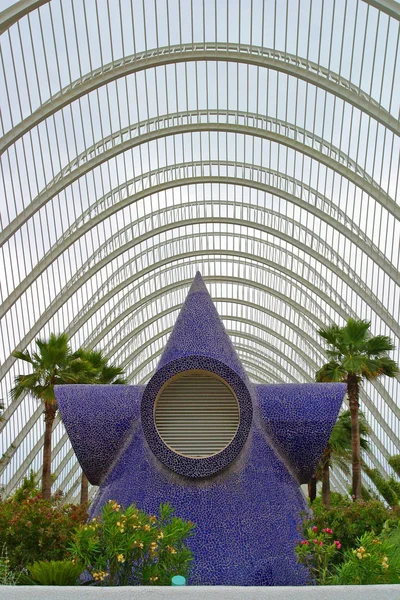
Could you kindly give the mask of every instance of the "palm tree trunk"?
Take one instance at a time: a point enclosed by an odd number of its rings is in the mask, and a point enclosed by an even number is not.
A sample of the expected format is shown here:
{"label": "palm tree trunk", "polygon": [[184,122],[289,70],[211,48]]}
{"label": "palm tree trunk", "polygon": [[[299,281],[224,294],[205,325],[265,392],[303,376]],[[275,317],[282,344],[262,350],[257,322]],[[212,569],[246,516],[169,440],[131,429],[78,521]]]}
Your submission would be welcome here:
{"label": "palm tree trunk", "polygon": [[322,501],[325,507],[329,509],[330,507],[330,470],[329,472],[330,466],[330,449],[326,448],[322,459],[323,463],[322,470]]}
{"label": "palm tree trunk", "polygon": [[85,474],[83,473],[82,472],[81,487],[80,500],[80,504],[87,504],[88,502],[88,487],[89,483],[87,478]]}
{"label": "palm tree trunk", "polygon": [[44,404],[45,428],[44,436],[43,455],[42,480],[42,494],[44,499],[51,499],[51,494],[52,481],[51,478],[51,463],[52,441],[52,430],[57,408],[56,404],[52,404],[45,402]]}
{"label": "palm tree trunk", "polygon": [[352,494],[355,500],[358,500],[362,498],[361,485],[361,463],[360,444],[359,421],[359,404],[358,400],[359,396],[359,384],[357,376],[350,373],[347,378],[347,392],[349,400],[349,405],[351,417],[352,447]]}
{"label": "palm tree trunk", "polygon": [[317,479],[315,475],[314,475],[308,483],[308,492],[310,503],[311,504],[313,503],[316,497],[317,491]]}

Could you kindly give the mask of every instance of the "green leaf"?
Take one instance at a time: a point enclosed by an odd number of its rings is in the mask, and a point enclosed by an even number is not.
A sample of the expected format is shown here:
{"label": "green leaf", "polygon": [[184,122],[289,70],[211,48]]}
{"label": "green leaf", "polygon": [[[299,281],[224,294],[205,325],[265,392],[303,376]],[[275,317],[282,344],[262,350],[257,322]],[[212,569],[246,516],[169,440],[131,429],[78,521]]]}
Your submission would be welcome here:
{"label": "green leaf", "polygon": [[326,364],[317,372],[315,377],[317,382],[338,382],[343,381],[344,377],[345,377],[345,373],[343,369],[339,363],[334,361],[330,361],[330,362]]}

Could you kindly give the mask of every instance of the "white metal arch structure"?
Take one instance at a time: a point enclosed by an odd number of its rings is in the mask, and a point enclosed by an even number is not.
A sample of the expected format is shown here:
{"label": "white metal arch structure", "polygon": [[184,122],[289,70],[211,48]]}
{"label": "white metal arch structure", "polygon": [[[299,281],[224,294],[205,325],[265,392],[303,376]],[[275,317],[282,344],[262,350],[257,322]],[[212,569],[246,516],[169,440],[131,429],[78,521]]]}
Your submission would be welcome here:
{"label": "white metal arch structure", "polygon": [[[388,334],[400,347],[400,120],[400,5],[392,0],[321,0],[247,0],[50,0],[6,0],[7,8],[0,15],[1,54],[0,187],[0,295],[0,397],[5,402],[0,469],[4,490],[11,493],[31,467],[39,470],[43,430],[40,407],[29,396],[11,404],[9,394],[15,376],[25,368],[12,358],[13,349],[32,348],[36,337],[67,330],[74,348],[83,345],[105,350],[109,358],[125,366],[130,381],[143,384],[150,377],[196,269],[202,273],[246,368],[254,381],[311,381],[326,355],[316,329],[331,322],[342,323],[350,316],[371,320],[373,334]],[[400,382],[383,380],[364,385],[362,407],[372,428],[373,455],[370,462],[382,472],[391,471],[386,458],[400,451]],[[67,498],[76,498],[79,490],[79,467],[59,419],[54,428],[53,471]],[[337,472],[334,482],[342,492],[348,486],[343,474]]]}

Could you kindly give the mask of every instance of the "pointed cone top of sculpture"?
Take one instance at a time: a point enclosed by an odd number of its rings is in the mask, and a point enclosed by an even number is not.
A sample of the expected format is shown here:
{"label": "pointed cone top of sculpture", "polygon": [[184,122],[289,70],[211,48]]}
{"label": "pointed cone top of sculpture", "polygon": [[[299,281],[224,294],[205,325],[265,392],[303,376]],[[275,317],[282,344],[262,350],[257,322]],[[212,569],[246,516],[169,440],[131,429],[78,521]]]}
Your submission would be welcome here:
{"label": "pointed cone top of sculpture", "polygon": [[235,371],[242,377],[247,378],[245,371],[229,337],[199,271],[197,272],[168,341],[156,370],[158,370],[173,360],[187,356],[203,356],[216,359],[224,363]]}

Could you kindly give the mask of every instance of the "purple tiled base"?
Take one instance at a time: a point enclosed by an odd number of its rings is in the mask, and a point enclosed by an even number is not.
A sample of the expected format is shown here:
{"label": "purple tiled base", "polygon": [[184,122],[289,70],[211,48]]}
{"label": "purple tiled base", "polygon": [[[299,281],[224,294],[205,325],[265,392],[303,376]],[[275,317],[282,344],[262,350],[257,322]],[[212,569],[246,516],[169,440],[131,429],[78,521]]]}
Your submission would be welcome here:
{"label": "purple tiled base", "polygon": [[297,483],[266,443],[265,435],[253,425],[245,446],[240,454],[227,469],[212,477],[200,479],[190,479],[175,474],[156,459],[147,445],[142,430],[138,429],[133,439],[102,486],[91,508],[91,516],[97,516],[105,502],[112,498],[125,507],[134,502],[141,508],[155,514],[160,504],[167,501],[175,508],[177,516],[193,521],[196,525],[196,532],[189,544],[194,554],[193,568],[189,581],[191,585],[304,585],[307,581],[307,571],[296,564],[294,547],[300,536],[296,529],[300,522],[300,512],[308,508]]}

